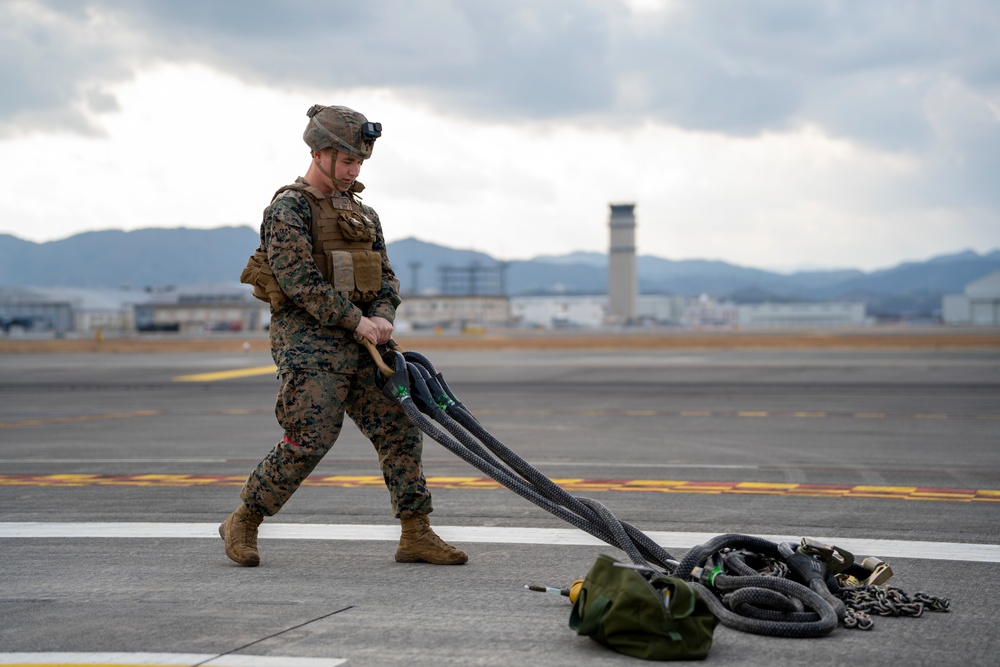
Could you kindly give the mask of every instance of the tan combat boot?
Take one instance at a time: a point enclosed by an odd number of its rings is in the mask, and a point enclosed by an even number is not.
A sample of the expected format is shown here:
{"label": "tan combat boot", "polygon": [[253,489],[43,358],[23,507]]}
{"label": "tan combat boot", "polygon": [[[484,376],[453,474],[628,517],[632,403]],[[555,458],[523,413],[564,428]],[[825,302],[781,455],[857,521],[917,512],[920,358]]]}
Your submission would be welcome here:
{"label": "tan combat boot", "polygon": [[462,551],[446,543],[431,529],[428,516],[424,514],[415,514],[409,518],[401,520],[402,532],[398,548],[395,554],[395,561],[403,563],[424,562],[433,564],[448,565],[465,564],[468,560],[468,556]]}
{"label": "tan combat boot", "polygon": [[257,544],[258,528],[263,519],[263,515],[253,511],[243,503],[239,508],[230,515],[219,527],[219,533],[225,543],[226,555],[235,562],[241,565],[251,567],[259,565],[260,559]]}

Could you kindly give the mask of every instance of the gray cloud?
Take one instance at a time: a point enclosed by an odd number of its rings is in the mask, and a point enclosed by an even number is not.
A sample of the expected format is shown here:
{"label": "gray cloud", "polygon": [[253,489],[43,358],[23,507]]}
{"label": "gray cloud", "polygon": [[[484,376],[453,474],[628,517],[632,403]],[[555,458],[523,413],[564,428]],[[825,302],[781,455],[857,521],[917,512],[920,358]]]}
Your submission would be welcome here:
{"label": "gray cloud", "polygon": [[55,3],[51,6],[27,3],[6,3],[0,6],[0,115],[0,135],[21,132],[62,130],[77,133],[89,134],[97,132],[88,120],[85,111],[105,112],[116,108],[116,102],[102,90],[101,83],[119,81],[130,77],[135,62],[129,53],[113,40],[106,40],[103,28],[93,26],[86,10],[72,3]]}
{"label": "gray cloud", "polygon": [[[625,4],[600,0],[400,1],[333,2],[244,0],[238,3],[165,0],[48,0],[0,5],[0,134],[60,125],[67,131],[92,132],[81,109],[113,111],[116,101],[103,91],[152,60],[206,63],[256,83],[334,87],[385,86],[403,90],[447,113],[518,120],[572,121],[581,117],[615,124],[647,117],[686,128],[747,136],[806,124],[883,149],[933,157],[957,170],[961,183],[995,179],[1000,171],[1000,39],[1000,8],[991,0],[938,1],[794,0],[692,0],[666,15],[632,15]],[[946,89],[961,92],[954,101],[941,96]],[[982,98],[994,103],[992,115]]]}

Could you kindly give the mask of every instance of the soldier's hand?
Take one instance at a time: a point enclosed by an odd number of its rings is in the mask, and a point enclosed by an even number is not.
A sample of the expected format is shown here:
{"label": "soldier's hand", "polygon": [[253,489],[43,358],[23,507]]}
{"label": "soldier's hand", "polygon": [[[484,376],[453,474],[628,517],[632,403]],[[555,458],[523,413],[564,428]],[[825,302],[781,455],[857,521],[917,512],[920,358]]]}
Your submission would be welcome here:
{"label": "soldier's hand", "polygon": [[354,337],[356,341],[360,342],[364,337],[374,344],[379,344],[378,338],[379,334],[379,329],[372,319],[363,316],[354,332]]}
{"label": "soldier's hand", "polygon": [[387,343],[392,338],[393,330],[393,324],[387,320],[376,316],[368,319],[374,324],[377,329],[378,333],[376,344],[381,345]]}

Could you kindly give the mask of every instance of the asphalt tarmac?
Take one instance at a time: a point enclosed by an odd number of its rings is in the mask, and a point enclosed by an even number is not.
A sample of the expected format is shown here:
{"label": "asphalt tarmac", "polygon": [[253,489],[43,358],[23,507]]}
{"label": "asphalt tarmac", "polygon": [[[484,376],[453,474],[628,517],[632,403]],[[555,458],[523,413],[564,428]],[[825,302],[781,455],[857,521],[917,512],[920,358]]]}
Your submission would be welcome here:
{"label": "asphalt tarmac", "polygon": [[[392,560],[398,533],[371,446],[349,423],[338,445],[286,507],[261,529],[262,566],[241,569],[226,558],[215,528],[237,504],[240,483],[280,436],[272,411],[277,382],[265,351],[242,354],[7,355],[0,362],[0,664],[112,664],[322,667],[337,665],[641,665],[568,629],[570,605],[565,597],[525,591],[526,583],[561,587],[585,575],[599,553],[626,556],[493,483],[431,439],[425,439],[425,471],[434,494],[437,532],[470,553],[467,566],[399,565]],[[914,618],[877,618],[869,632],[840,628],[820,639],[761,637],[718,626],[709,662],[720,665],[991,665],[996,663],[1000,536],[1000,350],[685,350],[612,352],[566,351],[428,352],[455,392],[492,434],[575,494],[599,500],[677,555],[715,535],[733,532],[779,538],[815,537],[889,562],[894,587],[950,598],[951,611]]]}

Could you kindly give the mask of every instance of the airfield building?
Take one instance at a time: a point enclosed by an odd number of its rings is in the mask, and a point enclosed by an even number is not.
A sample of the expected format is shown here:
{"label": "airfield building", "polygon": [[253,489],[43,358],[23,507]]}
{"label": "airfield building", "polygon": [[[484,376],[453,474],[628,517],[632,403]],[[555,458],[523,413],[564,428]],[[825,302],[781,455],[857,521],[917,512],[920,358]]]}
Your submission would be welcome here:
{"label": "airfield building", "polygon": [[634,212],[635,204],[610,204],[611,211],[609,224],[610,238],[608,274],[608,315],[613,319],[624,324],[635,323],[637,316],[637,296],[638,290],[635,230],[636,224]]}
{"label": "airfield building", "polygon": [[966,285],[962,294],[944,295],[942,302],[942,318],[945,324],[961,325],[965,324],[995,326],[1000,324],[1000,272],[995,272]]}

